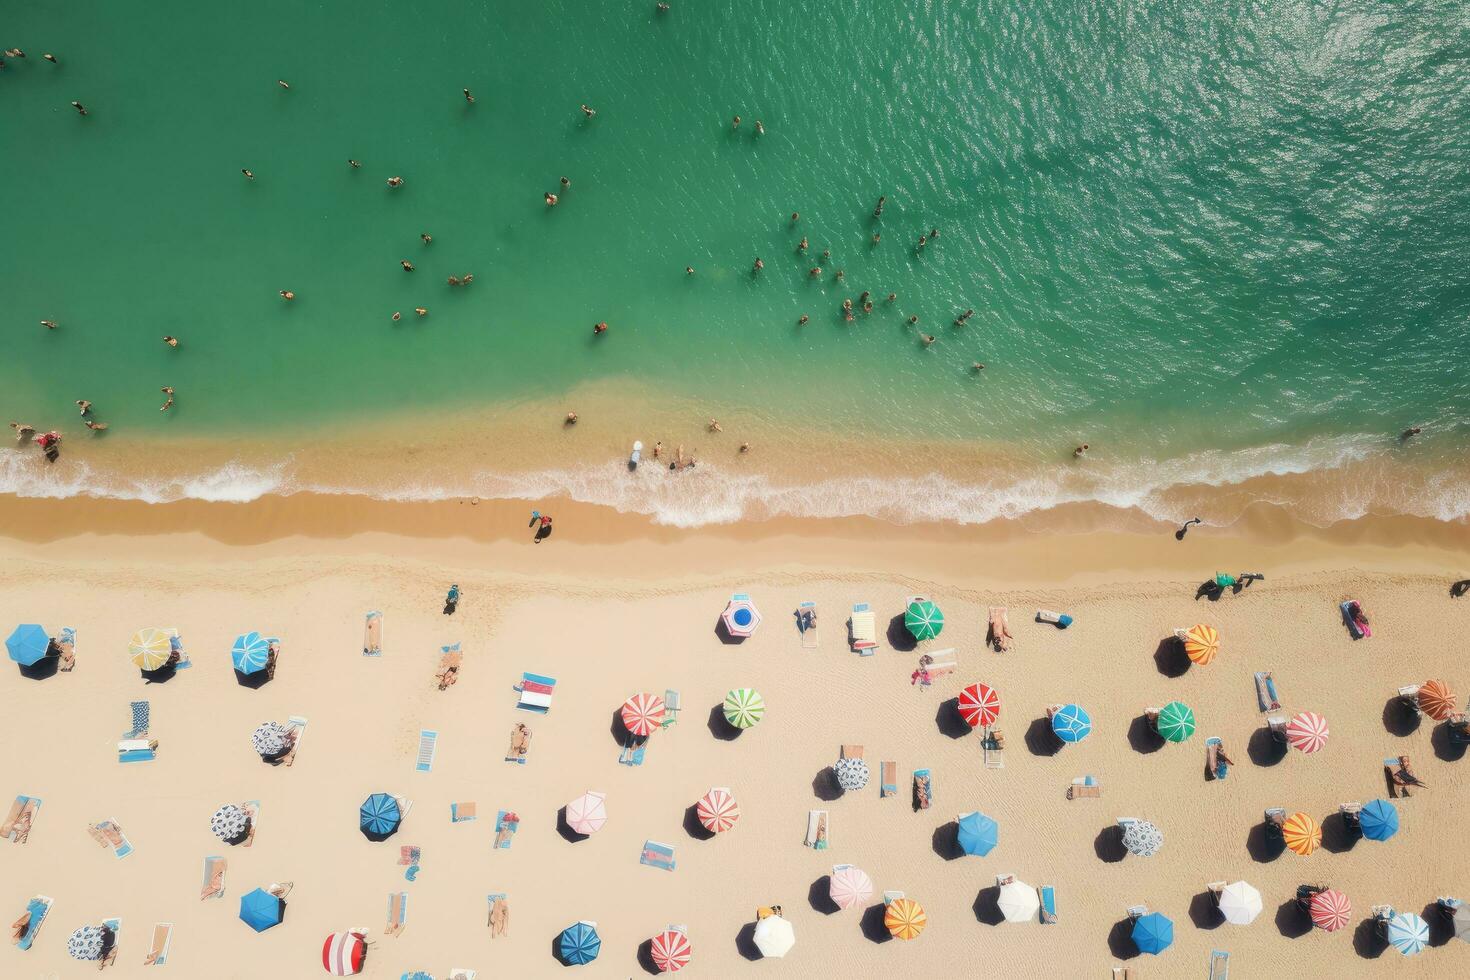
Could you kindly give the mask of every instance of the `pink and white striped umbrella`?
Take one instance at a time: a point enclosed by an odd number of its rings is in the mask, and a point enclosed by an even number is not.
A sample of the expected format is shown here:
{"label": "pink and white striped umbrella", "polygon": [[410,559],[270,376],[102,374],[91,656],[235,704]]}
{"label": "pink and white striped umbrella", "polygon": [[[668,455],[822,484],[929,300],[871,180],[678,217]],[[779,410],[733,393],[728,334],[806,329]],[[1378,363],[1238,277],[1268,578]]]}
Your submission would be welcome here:
{"label": "pink and white striped umbrella", "polygon": [[696,815],[703,826],[712,833],[721,833],[732,828],[740,817],[740,807],[728,788],[713,788],[696,803]]}
{"label": "pink and white striped umbrella", "polygon": [[1345,927],[1350,920],[1352,908],[1351,903],[1347,896],[1334,889],[1328,889],[1314,895],[1309,904],[1309,914],[1314,925],[1329,932],[1337,931]]}
{"label": "pink and white striped umbrella", "polygon": [[621,715],[623,723],[631,734],[641,737],[646,736],[660,726],[665,712],[665,705],[662,697],[649,693],[638,693],[628,698],[622,706]]}
{"label": "pink and white striped umbrella", "polygon": [[998,694],[989,686],[982,684],[972,684],[962,690],[958,700],[959,711],[966,722],[972,727],[988,727],[997,720],[1000,710],[1000,700]]}
{"label": "pink and white striped umbrella", "polygon": [[1323,748],[1328,740],[1329,732],[1328,723],[1324,717],[1314,712],[1306,711],[1298,714],[1291,720],[1286,729],[1287,742],[1293,747],[1307,753],[1313,753]]}
{"label": "pink and white striped umbrella", "polygon": [[566,805],[566,822],[571,829],[579,834],[590,835],[601,829],[608,819],[605,803],[605,794],[589,791]]}
{"label": "pink and white striped umbrella", "polygon": [[859,868],[849,865],[834,866],[830,876],[829,894],[833,902],[841,909],[850,909],[863,905],[874,895],[874,885],[868,874]]}
{"label": "pink and white striped umbrella", "polygon": [[660,972],[670,973],[678,971],[690,963],[692,956],[692,948],[687,936],[682,930],[669,928],[651,940],[651,957]]}

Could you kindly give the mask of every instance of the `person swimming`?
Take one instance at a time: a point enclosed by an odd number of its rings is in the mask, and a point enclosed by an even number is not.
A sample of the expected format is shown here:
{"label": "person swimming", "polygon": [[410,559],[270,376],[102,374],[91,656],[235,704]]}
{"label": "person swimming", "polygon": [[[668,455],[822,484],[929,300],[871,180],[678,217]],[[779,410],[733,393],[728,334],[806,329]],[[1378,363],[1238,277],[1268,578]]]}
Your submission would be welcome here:
{"label": "person swimming", "polygon": [[800,241],[798,245],[798,252],[805,252],[809,247],[808,239],[804,236]]}
{"label": "person swimming", "polygon": [[545,202],[548,207],[555,207],[558,203],[558,196],[550,192],[545,192],[544,196]]}
{"label": "person swimming", "polygon": [[765,129],[761,120],[757,119],[755,122],[755,130],[757,135],[761,136],[765,134]]}
{"label": "person swimming", "polygon": [[58,328],[58,324],[52,320],[43,319],[39,322],[49,330],[54,330]]}
{"label": "person swimming", "polygon": [[569,188],[571,183],[568,177],[562,176],[560,179],[560,185],[564,193]]}
{"label": "person swimming", "polygon": [[349,167],[356,169],[361,167],[361,163],[357,160],[349,157],[348,161]]}
{"label": "person swimming", "polygon": [[919,319],[918,315],[910,315],[907,322],[911,325],[915,325],[918,323]]}
{"label": "person swimming", "polygon": [[685,273],[686,271],[686,276],[692,276],[696,273],[694,267],[690,266],[686,266]]}
{"label": "person swimming", "polygon": [[88,111],[83,104],[78,101],[73,101],[69,104],[82,116],[88,116]]}
{"label": "person swimming", "polygon": [[177,349],[179,345],[179,342],[177,338],[166,334],[163,338],[163,342],[171,348]]}
{"label": "person swimming", "polygon": [[294,292],[287,290],[279,290],[279,295],[284,299],[288,301],[294,300],[295,296]]}
{"label": "person swimming", "polygon": [[12,421],[8,425],[15,431],[17,442],[22,443],[29,440],[34,434],[36,430],[32,424]]}
{"label": "person swimming", "polygon": [[465,99],[468,104],[473,104],[475,100],[471,92],[467,87],[462,90]]}
{"label": "person swimming", "polygon": [[401,312],[396,311],[391,315],[391,320],[395,322],[399,321],[401,318]]}
{"label": "person swimming", "polygon": [[738,130],[741,124],[741,117],[738,115],[734,115],[732,122],[732,130]]}
{"label": "person swimming", "polygon": [[604,333],[608,330],[608,326],[606,322],[599,322],[595,324],[593,329],[594,335],[600,335]]}
{"label": "person swimming", "polygon": [[108,428],[108,424],[96,421],[92,419],[84,419],[83,423],[89,430],[96,431],[103,431]]}
{"label": "person swimming", "polygon": [[596,110],[591,108],[586,104],[581,104],[580,108],[586,118],[590,119],[596,116]]}
{"label": "person swimming", "polygon": [[447,280],[449,286],[457,286],[461,285],[461,280],[457,276],[450,275]]}
{"label": "person swimming", "polygon": [[873,211],[873,218],[880,218],[886,202],[886,196],[880,196]]}
{"label": "person swimming", "polygon": [[764,264],[761,258],[757,257],[754,262],[752,270],[752,274],[760,272],[764,268]]}
{"label": "person swimming", "polygon": [[253,181],[255,178],[255,176],[251,170],[242,168],[241,173],[248,179]]}
{"label": "person swimming", "polygon": [[413,263],[407,260],[401,260],[401,265],[405,272],[410,272],[414,271],[414,267]]}
{"label": "person swimming", "polygon": [[426,245],[431,244],[433,240],[431,235],[427,233],[421,233],[421,239],[422,243]]}
{"label": "person swimming", "polygon": [[387,185],[390,187],[395,188],[403,186],[405,180],[400,176],[393,176],[387,179]]}
{"label": "person swimming", "polygon": [[798,320],[798,326],[805,325],[809,320],[809,316],[803,313]]}
{"label": "person swimming", "polygon": [[170,386],[164,386],[159,390],[166,395],[167,399],[164,405],[160,407],[160,411],[166,410],[174,404],[175,398],[175,389]]}
{"label": "person swimming", "polygon": [[428,313],[428,309],[420,307],[416,307],[414,311],[420,317],[426,317]]}
{"label": "person swimming", "polygon": [[79,407],[81,416],[86,416],[90,411],[92,407],[92,403],[88,400],[84,399],[80,399],[74,403]]}

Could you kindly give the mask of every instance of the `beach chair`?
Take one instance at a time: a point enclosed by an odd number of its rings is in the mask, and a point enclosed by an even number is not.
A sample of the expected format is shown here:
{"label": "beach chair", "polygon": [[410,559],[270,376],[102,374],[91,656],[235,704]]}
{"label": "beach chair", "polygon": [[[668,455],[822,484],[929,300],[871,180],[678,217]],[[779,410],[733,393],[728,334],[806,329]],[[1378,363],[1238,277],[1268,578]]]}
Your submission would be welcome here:
{"label": "beach chair", "polygon": [[1223,740],[1219,737],[1211,737],[1206,740],[1206,770],[1208,779],[1222,780],[1228,777],[1230,760],[1223,750]]}
{"label": "beach chair", "polygon": [[1280,715],[1271,715],[1266,718],[1268,728],[1272,738],[1275,742],[1282,744],[1287,744],[1286,731],[1286,720],[1284,716]]}
{"label": "beach chair", "polygon": [[1362,835],[1360,817],[1362,806],[1361,802],[1340,803],[1339,812],[1343,819],[1349,837],[1353,839],[1361,839]]}
{"label": "beach chair", "polygon": [[1149,910],[1146,905],[1134,905],[1127,908],[1126,912],[1127,918],[1134,921],[1147,915]]}
{"label": "beach chair", "polygon": [[665,710],[663,718],[660,724],[661,729],[672,727],[677,722],[681,706],[681,696],[679,691],[667,688],[664,696]]}
{"label": "beach chair", "polygon": [[1402,702],[1406,709],[1411,711],[1416,715],[1422,715],[1422,711],[1419,705],[1419,685],[1408,685],[1397,688],[1397,697]]}
{"label": "beach chair", "polygon": [[494,893],[487,896],[487,903],[489,907],[487,925],[491,931],[490,939],[503,938],[508,935],[509,912],[508,903],[508,895],[504,893]]}
{"label": "beach chair", "polygon": [[1001,729],[988,729],[982,734],[981,741],[984,768],[996,770],[1003,769],[1005,765],[1004,758],[1004,735]]}
{"label": "beach chair", "polygon": [[383,627],[382,612],[374,610],[366,613],[365,618],[365,629],[363,649],[363,655],[369,657],[382,657],[382,633]]}
{"label": "beach chair", "polygon": [[1058,920],[1054,890],[1054,886],[1041,886],[1037,889],[1040,902],[1040,920],[1042,924],[1056,924]]}
{"label": "beach chair", "polygon": [[18,844],[26,843],[36,815],[42,804],[42,799],[22,795],[17,796],[4,821],[0,826],[0,836]]}
{"label": "beach chair", "polygon": [[20,950],[25,951],[30,949],[54,903],[54,899],[48,896],[38,895],[31,898],[28,902],[24,913],[29,917],[25,927],[25,932],[14,942]]}
{"label": "beach chair", "polygon": [[151,706],[150,701],[130,701],[130,712],[131,726],[130,730],[121,736],[126,740],[138,739],[148,734],[151,715]]}
{"label": "beach chair", "polygon": [[1387,941],[1387,925],[1396,915],[1395,907],[1385,904],[1371,906],[1371,917],[1374,922],[1374,929],[1380,939]]}
{"label": "beach chair", "polygon": [[456,823],[473,821],[477,819],[477,803],[472,801],[451,803],[451,822]]}
{"label": "beach chair", "polygon": [[408,896],[405,891],[389,893],[387,923],[385,934],[396,937],[401,933],[406,925],[407,915]]}
{"label": "beach chair", "polygon": [[436,754],[438,732],[429,730],[421,730],[415,764],[415,772],[431,772]]}
{"label": "beach chair", "polygon": [[1002,606],[990,606],[988,612],[987,643],[998,653],[1008,652],[1013,648],[1014,642],[1008,626],[1008,607]]}
{"label": "beach chair", "polygon": [[639,864],[671,872],[676,869],[675,851],[674,846],[651,840],[646,840],[641,851]]}
{"label": "beach chair", "polygon": [[552,702],[555,686],[557,682],[555,678],[531,673],[523,672],[521,683],[515,688],[520,695],[516,708],[544,714],[549,712]]}
{"label": "beach chair", "polygon": [[913,771],[913,806],[916,811],[929,809],[933,802],[933,781],[930,769],[925,768]]}
{"label": "beach chair", "polygon": [[1284,843],[1284,835],[1283,831],[1286,812],[1283,807],[1275,807],[1264,810],[1264,821],[1266,837],[1269,842],[1280,845]]}
{"label": "beach chair", "polygon": [[160,922],[155,924],[150,942],[149,949],[145,957],[144,965],[155,966],[166,965],[170,946],[173,923],[169,922]]}
{"label": "beach chair", "polygon": [[153,761],[156,757],[158,743],[156,739],[124,739],[117,742],[118,759],[119,763],[132,763]]}
{"label": "beach chair", "polygon": [[825,810],[810,810],[804,844],[809,847],[819,850],[828,848],[830,844],[830,835],[829,812]]}
{"label": "beach chair", "polygon": [[1440,913],[1449,918],[1453,919],[1457,912],[1464,904],[1463,900],[1453,897],[1440,896],[1436,898],[1436,906]]}
{"label": "beach chair", "polygon": [[860,603],[853,606],[849,624],[851,649],[863,656],[869,656],[876,652],[877,645],[877,627],[875,615],[867,603]]}
{"label": "beach chair", "polygon": [[227,860],[221,856],[206,856],[203,863],[203,877],[200,897],[202,901],[211,898],[223,898],[225,891],[225,880],[227,868]]}
{"label": "beach chair", "polygon": [[797,627],[800,633],[802,649],[815,649],[819,648],[818,613],[816,602],[805,601],[800,603],[796,612]]}
{"label": "beach chair", "polygon": [[892,797],[897,795],[896,762],[892,761],[882,761],[880,765],[880,798]]}
{"label": "beach chair", "polygon": [[1100,798],[1102,788],[1098,779],[1090,774],[1074,778],[1067,791],[1067,799],[1072,800],[1086,798]]}
{"label": "beach chair", "polygon": [[1281,710],[1281,705],[1277,695],[1272,672],[1256,672],[1254,676],[1255,686],[1260,712],[1267,713]]}
{"label": "beach chair", "polygon": [[885,907],[897,901],[906,897],[905,891],[897,890],[885,890],[882,894],[882,901]]}
{"label": "beach chair", "polygon": [[280,761],[287,767],[293,766],[304,739],[304,735],[308,725],[308,719],[304,716],[290,715],[288,719],[288,728],[293,731],[295,737],[290,748]]}
{"label": "beach chair", "polygon": [[1228,951],[1212,950],[1210,954],[1208,979],[1213,980],[1228,980],[1228,967],[1229,955]]}

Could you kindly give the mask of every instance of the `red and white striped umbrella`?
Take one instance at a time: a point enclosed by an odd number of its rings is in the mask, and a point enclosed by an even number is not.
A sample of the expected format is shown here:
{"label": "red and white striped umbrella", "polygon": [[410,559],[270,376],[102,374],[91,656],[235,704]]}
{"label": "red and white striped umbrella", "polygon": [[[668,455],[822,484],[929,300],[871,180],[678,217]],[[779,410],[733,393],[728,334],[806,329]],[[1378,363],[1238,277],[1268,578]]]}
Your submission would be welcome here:
{"label": "red and white striped umbrella", "polygon": [[651,957],[660,972],[670,973],[678,971],[690,963],[692,956],[692,948],[687,936],[682,930],[669,928],[651,940]]}
{"label": "red and white striped umbrella", "polygon": [[833,902],[841,909],[851,909],[867,903],[874,893],[874,885],[868,874],[861,869],[851,865],[841,865],[833,868],[830,878],[829,894]]}
{"label": "red and white striped umbrella", "polygon": [[330,974],[336,976],[347,976],[359,973],[363,967],[366,951],[366,944],[358,934],[350,932],[330,934],[325,940],[322,952],[323,967]]}
{"label": "red and white striped umbrella", "polygon": [[1298,714],[1291,720],[1286,729],[1287,740],[1290,745],[1306,753],[1313,753],[1323,748],[1328,740],[1329,732],[1328,723],[1324,717],[1314,712],[1307,711]]}
{"label": "red and white striped umbrella", "polygon": [[621,710],[622,721],[631,734],[641,737],[648,735],[660,726],[665,712],[665,705],[662,697],[649,693],[638,693],[628,698],[624,703]]}
{"label": "red and white striped umbrella", "polygon": [[1350,920],[1352,907],[1348,897],[1335,889],[1328,889],[1314,895],[1310,901],[1309,910],[1310,918],[1314,925],[1329,932],[1337,931],[1345,927]]}
{"label": "red and white striped umbrella", "polygon": [[1000,710],[1000,699],[995,690],[984,684],[976,683],[963,689],[958,700],[959,711],[966,722],[972,727],[988,727],[997,720]]}
{"label": "red and white striped umbrella", "polygon": [[728,788],[713,788],[696,804],[696,815],[703,826],[712,833],[721,833],[732,828],[740,817],[740,807]]}

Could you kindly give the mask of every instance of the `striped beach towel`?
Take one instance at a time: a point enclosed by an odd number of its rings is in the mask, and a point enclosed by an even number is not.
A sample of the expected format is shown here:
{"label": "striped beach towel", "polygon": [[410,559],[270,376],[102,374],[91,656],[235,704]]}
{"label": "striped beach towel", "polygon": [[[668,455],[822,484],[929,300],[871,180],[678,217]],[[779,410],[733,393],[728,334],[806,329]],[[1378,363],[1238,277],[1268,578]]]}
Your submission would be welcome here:
{"label": "striped beach towel", "polygon": [[128,763],[152,761],[156,758],[156,752],[151,741],[144,739],[125,739],[118,742],[118,759],[120,763]]}
{"label": "striped beach towel", "polygon": [[668,871],[675,871],[676,865],[674,846],[651,840],[646,840],[640,856],[640,864]]}
{"label": "striped beach towel", "polygon": [[415,770],[419,772],[429,772],[432,768],[436,752],[438,732],[421,729],[419,744],[415,766]]}
{"label": "striped beach towel", "polygon": [[520,694],[517,708],[543,713],[549,712],[557,680],[554,678],[527,672],[523,672],[521,684],[517,688]]}

